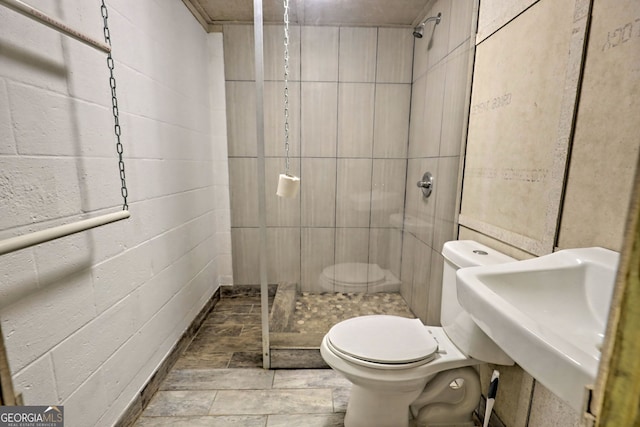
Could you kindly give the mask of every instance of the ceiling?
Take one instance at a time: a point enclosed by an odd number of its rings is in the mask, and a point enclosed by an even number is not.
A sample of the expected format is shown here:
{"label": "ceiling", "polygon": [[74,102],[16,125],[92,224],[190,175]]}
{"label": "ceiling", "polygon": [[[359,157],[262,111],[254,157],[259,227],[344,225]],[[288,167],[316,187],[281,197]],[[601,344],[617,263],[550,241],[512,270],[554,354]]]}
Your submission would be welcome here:
{"label": "ceiling", "polygon": [[[392,27],[405,26],[415,26],[426,14],[427,10],[435,0],[289,0],[289,23],[297,25],[388,26]],[[213,26],[230,23],[253,23],[253,0],[182,0],[205,28],[212,30]],[[265,23],[283,23],[283,0],[263,0],[263,14]]]}

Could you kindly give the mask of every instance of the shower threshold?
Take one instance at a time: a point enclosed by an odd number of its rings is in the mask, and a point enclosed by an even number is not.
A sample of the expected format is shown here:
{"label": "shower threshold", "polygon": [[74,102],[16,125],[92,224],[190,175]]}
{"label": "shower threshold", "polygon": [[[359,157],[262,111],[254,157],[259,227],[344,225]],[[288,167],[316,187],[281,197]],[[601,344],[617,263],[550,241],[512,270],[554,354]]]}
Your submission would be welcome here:
{"label": "shower threshold", "polygon": [[416,318],[402,297],[399,293],[317,293],[299,292],[296,283],[284,283],[278,285],[270,314],[269,324],[270,332],[270,366],[274,369],[320,368],[327,367],[319,352],[320,344],[324,336],[334,324],[346,319],[363,315],[386,314],[412,318]]}

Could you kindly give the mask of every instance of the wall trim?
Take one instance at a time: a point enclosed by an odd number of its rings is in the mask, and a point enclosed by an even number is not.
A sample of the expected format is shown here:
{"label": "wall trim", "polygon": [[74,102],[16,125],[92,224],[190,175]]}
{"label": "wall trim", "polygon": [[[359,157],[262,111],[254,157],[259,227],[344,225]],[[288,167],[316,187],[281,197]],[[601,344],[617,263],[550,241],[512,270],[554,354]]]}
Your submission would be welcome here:
{"label": "wall trim", "polygon": [[187,7],[194,17],[200,24],[206,32],[209,32],[209,24],[211,21],[210,17],[206,13],[202,7],[196,1],[192,0],[182,0],[186,7]]}

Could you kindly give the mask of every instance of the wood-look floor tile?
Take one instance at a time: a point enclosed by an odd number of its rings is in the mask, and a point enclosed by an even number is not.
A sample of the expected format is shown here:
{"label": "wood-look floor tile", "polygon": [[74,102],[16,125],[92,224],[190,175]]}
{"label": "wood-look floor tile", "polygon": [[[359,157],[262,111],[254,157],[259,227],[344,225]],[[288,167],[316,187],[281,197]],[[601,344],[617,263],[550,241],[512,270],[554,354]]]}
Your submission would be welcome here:
{"label": "wood-look floor tile", "polygon": [[219,390],[210,410],[210,414],[215,415],[241,414],[245,415],[256,414],[298,414],[329,413],[333,412],[332,394],[331,389],[282,390]]}
{"label": "wood-look floor tile", "polygon": [[264,427],[267,421],[267,416],[213,416],[191,417],[148,417],[144,416],[139,418],[134,427]]}
{"label": "wood-look floor tile", "polygon": [[278,389],[299,388],[305,389],[308,388],[348,388],[352,385],[347,379],[332,369],[302,369],[298,370],[277,370],[274,377],[273,387]]}
{"label": "wood-look floor tile", "polygon": [[250,351],[261,351],[262,347],[261,342],[250,336],[230,337],[221,336],[219,337],[204,337],[200,339],[194,339],[188,348],[188,351],[194,353],[216,353],[227,352]]}
{"label": "wood-look floor tile", "polygon": [[262,369],[184,369],[178,370],[174,369],[169,374],[161,386],[160,390],[226,390],[269,389],[272,387],[274,372]]}
{"label": "wood-look floor tile", "polygon": [[221,305],[220,307],[216,307],[216,312],[221,313],[227,313],[246,314],[251,313],[253,308],[253,304],[227,304],[225,305]]}
{"label": "wood-look floor tile", "polygon": [[177,391],[158,391],[154,396],[148,405],[145,411],[145,416],[188,416],[207,415],[217,392],[209,390],[203,391],[183,390]]}
{"label": "wood-look floor tile", "polygon": [[250,335],[257,338],[260,342],[261,340],[262,328],[261,324],[244,324],[242,330],[240,334],[241,336]]}
{"label": "wood-look floor tile", "polygon": [[196,338],[200,336],[239,336],[243,329],[243,325],[237,324],[203,324],[198,331],[195,337]]}
{"label": "wood-look floor tile", "polygon": [[235,352],[232,356],[228,366],[230,368],[262,368],[263,364],[262,352]]}
{"label": "wood-look floor tile", "polygon": [[259,314],[238,314],[223,312],[216,312],[215,309],[208,318],[204,321],[203,325],[218,324],[233,324],[237,325],[256,324],[261,324],[261,319]]}
{"label": "wood-look floor tile", "polygon": [[344,414],[304,414],[300,415],[268,415],[267,427],[290,427],[294,426],[315,427],[344,427]]}
{"label": "wood-look floor tile", "polygon": [[213,369],[228,368],[231,359],[234,353],[208,353],[197,351],[187,351],[183,353],[174,366],[173,369]]}
{"label": "wood-look floor tile", "polygon": [[333,388],[333,394],[334,412],[346,412],[351,390],[351,386],[343,388]]}

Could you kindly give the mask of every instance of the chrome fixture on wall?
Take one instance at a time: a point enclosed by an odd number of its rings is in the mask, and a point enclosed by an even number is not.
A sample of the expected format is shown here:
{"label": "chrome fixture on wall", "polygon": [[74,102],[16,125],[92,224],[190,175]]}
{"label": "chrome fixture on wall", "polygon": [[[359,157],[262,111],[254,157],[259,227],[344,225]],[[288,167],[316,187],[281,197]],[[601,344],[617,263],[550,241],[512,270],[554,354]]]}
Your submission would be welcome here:
{"label": "chrome fixture on wall", "polygon": [[425,172],[421,180],[417,182],[417,187],[418,187],[422,190],[424,198],[428,198],[431,194],[433,190],[434,180],[433,175],[429,172]]}
{"label": "chrome fixture on wall", "polygon": [[413,32],[413,36],[417,38],[422,38],[423,36],[424,29],[427,22],[435,20],[437,25],[440,23],[442,14],[438,12],[437,16],[433,17],[428,17],[415,27]]}

